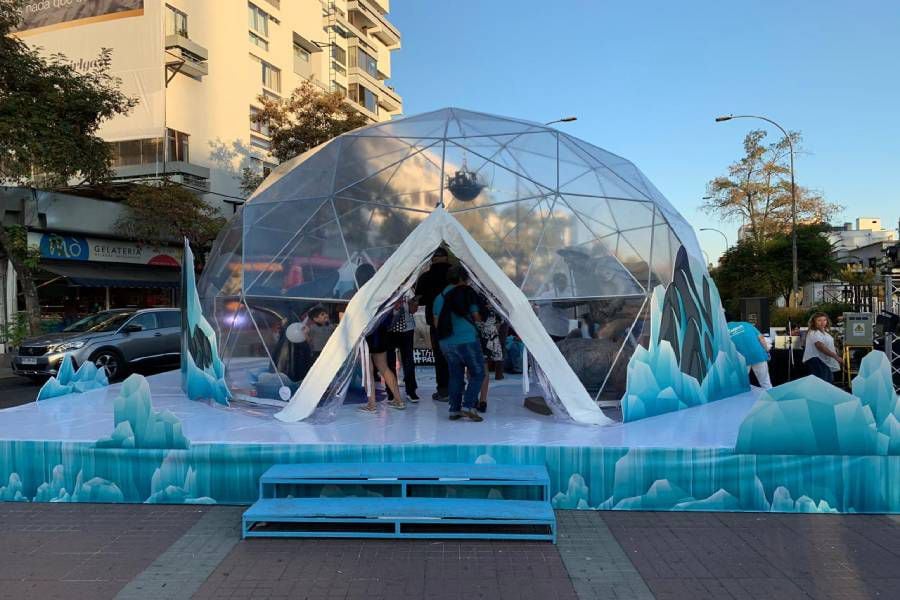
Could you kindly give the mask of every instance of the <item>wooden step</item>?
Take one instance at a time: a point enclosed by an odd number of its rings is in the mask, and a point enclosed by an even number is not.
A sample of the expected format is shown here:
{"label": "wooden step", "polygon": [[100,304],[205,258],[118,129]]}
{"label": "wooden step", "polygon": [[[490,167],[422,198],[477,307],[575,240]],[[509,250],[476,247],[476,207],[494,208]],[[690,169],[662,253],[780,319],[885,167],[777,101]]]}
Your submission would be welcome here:
{"label": "wooden step", "polygon": [[443,498],[266,498],[256,502],[243,515],[243,537],[342,537],[547,540],[555,543],[556,533],[555,515],[549,501],[451,499]]}
{"label": "wooden step", "polygon": [[549,476],[544,465],[512,465],[449,463],[317,463],[313,464],[281,464],[270,467],[260,478],[260,498],[277,497],[276,485],[340,485],[399,486],[398,496],[405,497],[408,486],[450,485],[498,487],[502,486],[537,487],[542,491],[542,500],[549,500]]}

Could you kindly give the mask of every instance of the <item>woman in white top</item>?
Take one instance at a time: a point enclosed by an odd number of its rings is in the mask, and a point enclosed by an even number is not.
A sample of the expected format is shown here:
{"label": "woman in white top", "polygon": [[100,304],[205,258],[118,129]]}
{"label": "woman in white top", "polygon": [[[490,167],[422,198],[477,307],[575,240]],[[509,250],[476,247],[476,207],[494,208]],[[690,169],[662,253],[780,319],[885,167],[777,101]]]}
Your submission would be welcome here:
{"label": "woman in white top", "polygon": [[834,340],[829,332],[831,325],[829,317],[825,313],[817,312],[812,315],[809,320],[803,357],[803,362],[807,367],[810,374],[832,384],[834,379],[833,373],[840,370],[841,357],[836,353]]}

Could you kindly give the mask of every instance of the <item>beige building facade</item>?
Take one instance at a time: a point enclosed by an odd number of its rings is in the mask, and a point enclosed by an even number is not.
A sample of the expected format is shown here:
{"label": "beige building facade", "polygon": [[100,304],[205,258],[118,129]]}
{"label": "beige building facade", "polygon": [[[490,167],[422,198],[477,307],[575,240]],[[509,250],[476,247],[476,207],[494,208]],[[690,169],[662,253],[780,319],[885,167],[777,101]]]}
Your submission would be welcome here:
{"label": "beige building facade", "polygon": [[155,178],[164,174],[206,195],[207,200],[228,215],[240,200],[239,178],[244,167],[265,172],[273,166],[267,133],[250,119],[261,95],[285,98],[305,80],[324,90],[339,90],[369,121],[384,121],[402,113],[402,98],[390,87],[391,53],[400,47],[400,34],[388,19],[389,0],[107,0],[67,3],[33,3],[18,35],[49,53],[63,52],[76,68],[87,69],[102,47],[112,48],[112,73],[121,79],[123,90],[141,102],[131,114],[105,122],[100,134],[114,146],[116,177],[122,181]]}

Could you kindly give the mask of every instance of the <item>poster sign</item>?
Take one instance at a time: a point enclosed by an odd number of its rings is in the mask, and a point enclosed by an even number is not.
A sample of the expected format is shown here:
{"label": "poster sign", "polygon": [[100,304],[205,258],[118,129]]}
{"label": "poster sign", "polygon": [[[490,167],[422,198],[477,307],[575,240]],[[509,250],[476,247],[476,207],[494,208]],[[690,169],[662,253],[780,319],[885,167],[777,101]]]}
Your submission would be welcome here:
{"label": "poster sign", "polygon": [[38,247],[42,258],[62,260],[122,263],[177,267],[181,264],[181,251],[177,248],[157,248],[128,241],[111,240],[53,233],[44,233],[28,232],[28,245]]}
{"label": "poster sign", "polygon": [[20,32],[53,26],[57,28],[65,27],[112,19],[143,15],[144,0],[25,0],[20,9],[22,21],[17,31]]}
{"label": "poster sign", "polygon": [[16,35],[46,56],[58,53],[64,55],[75,70],[85,72],[93,68],[102,49],[111,49],[109,74],[120,81],[119,89],[127,96],[138,100],[138,105],[126,115],[117,115],[103,122],[98,133],[107,142],[148,138],[161,138],[164,132],[165,58],[163,24],[163,2],[146,2],[142,0],[25,0],[22,5],[23,22]]}

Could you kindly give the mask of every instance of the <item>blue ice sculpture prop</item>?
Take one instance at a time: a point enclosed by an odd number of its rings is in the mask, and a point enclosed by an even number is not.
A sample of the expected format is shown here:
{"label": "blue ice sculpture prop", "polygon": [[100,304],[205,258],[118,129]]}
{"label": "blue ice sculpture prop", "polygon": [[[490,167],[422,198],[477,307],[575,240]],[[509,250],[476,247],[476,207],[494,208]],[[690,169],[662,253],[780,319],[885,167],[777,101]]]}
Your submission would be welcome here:
{"label": "blue ice sculpture prop", "polygon": [[181,371],[182,379],[182,388],[187,396],[194,401],[208,399],[227,406],[231,395],[224,378],[225,368],[219,356],[215,331],[203,315],[200,301],[196,286],[193,255],[189,243],[185,240],[182,267],[181,305],[182,309]]}
{"label": "blue ice sculpture prop", "polygon": [[98,440],[96,444],[97,448],[123,448],[188,449],[190,445],[189,440],[182,434],[182,425],[179,419],[169,411],[158,412],[153,409],[149,385],[145,377],[134,373],[123,382],[119,395],[114,402],[114,411],[115,427],[110,437]]}
{"label": "blue ice sculpture prop", "polygon": [[71,356],[65,355],[60,365],[57,375],[48,379],[38,392],[37,400],[44,400],[49,398],[63,396],[74,393],[80,393],[108,386],[109,384],[105,369],[98,369],[92,362],[84,362],[76,372],[73,367]]}
{"label": "blue ice sculpture prop", "polygon": [[859,373],[852,383],[853,396],[830,384],[811,376],[784,384],[770,390],[759,398],[741,424],[735,451],[739,453],[759,454],[854,455],[900,455],[900,404],[891,384],[890,366],[883,353],[876,351],[864,357]]}
{"label": "blue ice sculpture prop", "polygon": [[731,341],[717,288],[702,265],[689,258],[682,246],[677,253],[672,282],[666,286],[659,285],[653,291],[650,302],[651,333],[648,348],[638,346],[628,363],[626,390],[622,403],[623,417],[626,422],[695,406],[748,391],[749,385],[746,363]]}

